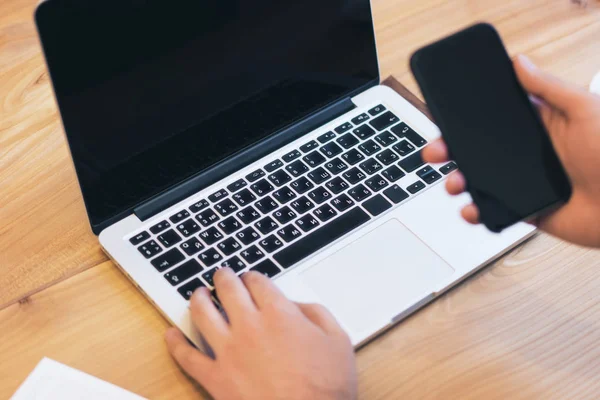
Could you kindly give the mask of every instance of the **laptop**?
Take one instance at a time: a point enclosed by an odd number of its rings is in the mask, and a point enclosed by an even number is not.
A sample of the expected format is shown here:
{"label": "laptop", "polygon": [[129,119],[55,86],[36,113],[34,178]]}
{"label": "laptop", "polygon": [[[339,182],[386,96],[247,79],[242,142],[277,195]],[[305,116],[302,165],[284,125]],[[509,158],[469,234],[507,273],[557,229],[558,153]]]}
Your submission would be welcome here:
{"label": "laptop", "polygon": [[46,0],[34,14],[91,227],[106,253],[142,293],[199,348],[203,344],[189,317],[189,298],[201,285],[213,290],[213,275],[219,268],[229,267],[239,274],[255,270],[268,276],[293,301],[324,304],[335,316],[358,347],[432,300],[533,234],[535,228],[521,223],[497,235],[461,221],[459,209],[470,200],[468,195],[449,197],[443,183],[457,164],[425,165],[420,151],[440,133],[429,119],[393,90],[381,85],[370,0],[209,1],[109,0],[101,2],[80,0]]}

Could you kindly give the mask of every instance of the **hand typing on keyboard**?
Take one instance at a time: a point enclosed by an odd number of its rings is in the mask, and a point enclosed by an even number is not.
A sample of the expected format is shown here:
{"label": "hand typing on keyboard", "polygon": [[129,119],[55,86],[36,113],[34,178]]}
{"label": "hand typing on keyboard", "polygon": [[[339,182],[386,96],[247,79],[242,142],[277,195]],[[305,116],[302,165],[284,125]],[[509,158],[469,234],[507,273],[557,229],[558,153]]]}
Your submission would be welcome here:
{"label": "hand typing on keyboard", "polygon": [[246,273],[240,280],[230,268],[223,268],[213,276],[219,299],[229,318],[229,324],[223,317],[212,302],[209,291],[203,287],[194,293],[190,305],[193,321],[213,349],[215,356],[214,360],[196,350],[189,344],[180,331],[172,327],[165,335],[170,352],[185,372],[198,381],[216,399],[287,399],[355,399],[357,395],[357,380],[353,349],[350,340],[329,312],[317,305],[296,304],[288,300],[267,277],[255,272]]}
{"label": "hand typing on keyboard", "polygon": [[[600,247],[600,230],[597,225],[600,220],[600,149],[600,97],[586,92],[584,90],[560,81],[537,68],[526,57],[518,57],[515,62],[515,67],[519,80],[525,89],[540,100],[538,106],[544,124],[551,137],[554,146],[572,183],[573,193],[569,202],[556,211],[533,222],[542,230],[568,241],[587,246]],[[448,152],[443,140],[432,143],[422,153],[424,161],[431,163],[444,162],[448,160]],[[464,176],[459,171],[449,176],[445,186],[449,193],[456,195],[465,191],[466,183]],[[479,212],[476,206],[472,204],[465,207],[462,211],[463,218],[474,225],[479,222]]]}

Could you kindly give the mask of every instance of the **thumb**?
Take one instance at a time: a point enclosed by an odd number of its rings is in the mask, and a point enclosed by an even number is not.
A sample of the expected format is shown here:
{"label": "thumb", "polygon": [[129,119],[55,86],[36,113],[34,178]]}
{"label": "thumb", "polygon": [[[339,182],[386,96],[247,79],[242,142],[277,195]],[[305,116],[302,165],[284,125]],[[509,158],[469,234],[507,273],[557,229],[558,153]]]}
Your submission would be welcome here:
{"label": "thumb", "polygon": [[581,95],[581,90],[577,87],[562,81],[551,75],[541,70],[524,55],[518,55],[514,61],[514,66],[518,79],[526,91],[541,99],[549,105],[561,111],[567,115],[573,112]]}

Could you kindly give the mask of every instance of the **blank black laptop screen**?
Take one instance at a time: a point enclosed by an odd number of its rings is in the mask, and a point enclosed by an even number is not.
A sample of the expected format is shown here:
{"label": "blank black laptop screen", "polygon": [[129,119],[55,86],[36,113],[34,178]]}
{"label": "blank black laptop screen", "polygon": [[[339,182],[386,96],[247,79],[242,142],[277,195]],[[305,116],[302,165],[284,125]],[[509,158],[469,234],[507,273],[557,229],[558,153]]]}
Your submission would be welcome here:
{"label": "blank black laptop screen", "polygon": [[196,174],[338,99],[378,79],[378,66],[369,0],[171,0],[47,0],[37,11],[36,20],[85,202],[93,226],[132,208],[137,204]]}

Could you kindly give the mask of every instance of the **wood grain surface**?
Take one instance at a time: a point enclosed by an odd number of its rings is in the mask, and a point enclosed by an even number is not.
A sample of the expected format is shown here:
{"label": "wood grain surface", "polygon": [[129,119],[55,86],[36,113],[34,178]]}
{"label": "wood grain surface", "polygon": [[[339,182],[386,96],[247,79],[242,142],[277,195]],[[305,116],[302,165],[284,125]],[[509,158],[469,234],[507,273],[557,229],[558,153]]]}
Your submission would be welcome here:
{"label": "wood grain surface", "polygon": [[[201,399],[202,393],[171,363],[161,339],[167,324],[105,257],[90,231],[32,23],[34,0],[1,0],[0,5],[0,311],[0,398],[8,398],[42,357],[49,356],[152,399]],[[599,398],[600,388],[600,252],[580,248],[540,235],[358,352],[361,398],[525,399],[534,398]],[[595,0],[582,7],[565,0],[513,0],[498,2],[487,0],[373,0],[382,76],[394,75],[413,92],[419,93],[407,65],[410,54],[420,46],[476,21],[485,20],[496,24],[511,53],[527,53],[538,65],[567,80],[586,86],[600,67],[600,8]],[[72,277],[58,285],[51,284]]]}

